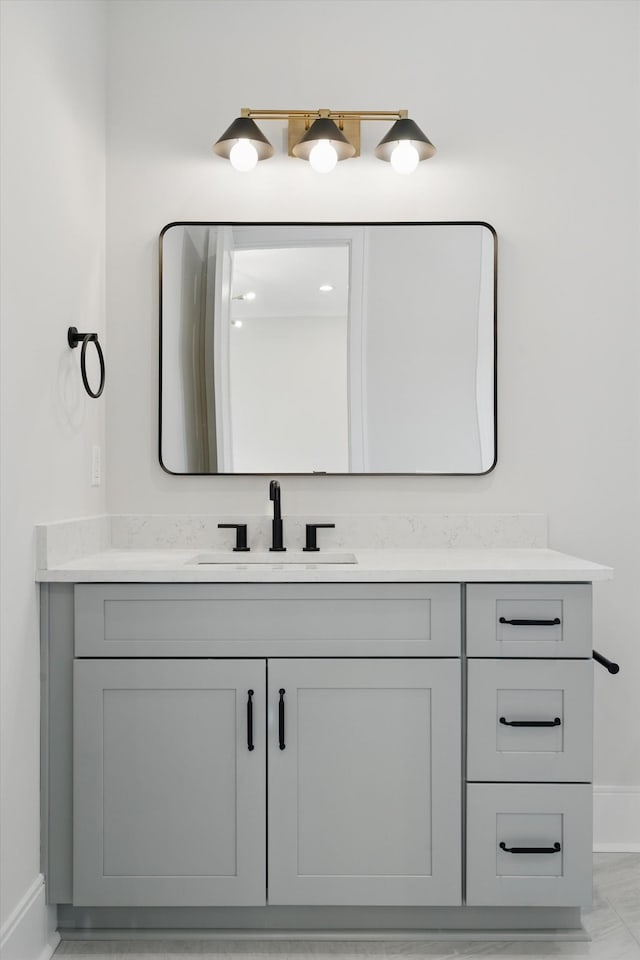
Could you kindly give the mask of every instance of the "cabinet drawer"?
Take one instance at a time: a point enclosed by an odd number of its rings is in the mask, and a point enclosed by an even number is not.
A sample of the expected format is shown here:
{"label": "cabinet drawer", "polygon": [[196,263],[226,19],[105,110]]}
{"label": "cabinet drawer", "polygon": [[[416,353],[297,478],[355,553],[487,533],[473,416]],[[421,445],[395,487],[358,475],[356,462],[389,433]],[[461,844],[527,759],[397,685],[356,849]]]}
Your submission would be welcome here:
{"label": "cabinet drawer", "polygon": [[506,660],[479,659],[468,661],[468,699],[467,776],[469,780],[590,781],[592,777],[592,661]]}
{"label": "cabinet drawer", "polygon": [[469,784],[467,790],[467,904],[481,906],[493,905],[554,906],[587,906],[591,903],[592,849],[592,795],[590,786],[579,784]]}
{"label": "cabinet drawer", "polygon": [[77,585],[75,589],[75,648],[77,656],[222,656],[446,656],[460,656],[460,587],[456,584],[375,584],[291,584],[175,585],[169,584]]}
{"label": "cabinet drawer", "polygon": [[591,657],[592,641],[591,584],[527,584],[472,584],[467,587],[466,626],[467,636],[467,652],[470,657]]}

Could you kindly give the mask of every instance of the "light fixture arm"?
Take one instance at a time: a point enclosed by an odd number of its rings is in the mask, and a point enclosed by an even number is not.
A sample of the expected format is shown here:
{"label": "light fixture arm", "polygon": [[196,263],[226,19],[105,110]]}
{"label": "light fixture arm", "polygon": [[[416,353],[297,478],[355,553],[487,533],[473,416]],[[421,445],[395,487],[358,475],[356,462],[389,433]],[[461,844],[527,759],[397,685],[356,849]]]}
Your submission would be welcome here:
{"label": "light fixture arm", "polygon": [[278,120],[305,117],[313,118],[328,117],[334,119],[342,117],[348,117],[360,120],[375,120],[404,119],[408,117],[408,110],[404,109],[393,111],[361,111],[321,109],[309,110],[279,110],[247,108],[242,108],[240,116],[248,118],[263,120]]}

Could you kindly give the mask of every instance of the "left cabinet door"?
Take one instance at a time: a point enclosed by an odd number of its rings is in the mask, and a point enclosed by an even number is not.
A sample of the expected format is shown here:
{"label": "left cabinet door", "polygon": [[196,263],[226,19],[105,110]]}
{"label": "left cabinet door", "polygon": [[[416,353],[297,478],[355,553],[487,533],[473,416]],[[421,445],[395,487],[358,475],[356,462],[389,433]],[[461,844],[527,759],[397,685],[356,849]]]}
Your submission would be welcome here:
{"label": "left cabinet door", "polygon": [[[146,906],[261,905],[265,903],[266,847],[265,796],[265,660],[108,660],[90,659],[74,661],[74,847],[73,902],[77,905]],[[249,699],[253,722],[249,730]]]}

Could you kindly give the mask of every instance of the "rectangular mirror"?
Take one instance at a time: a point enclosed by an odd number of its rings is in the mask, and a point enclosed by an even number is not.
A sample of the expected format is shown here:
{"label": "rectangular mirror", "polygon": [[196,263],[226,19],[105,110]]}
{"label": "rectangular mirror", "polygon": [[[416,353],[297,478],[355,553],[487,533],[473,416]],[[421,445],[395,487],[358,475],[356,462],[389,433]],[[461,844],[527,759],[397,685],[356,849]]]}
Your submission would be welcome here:
{"label": "rectangular mirror", "polygon": [[162,230],[160,256],[160,464],[172,474],[485,474],[496,465],[496,233],[487,223],[353,223],[349,224],[207,223],[171,223]]}

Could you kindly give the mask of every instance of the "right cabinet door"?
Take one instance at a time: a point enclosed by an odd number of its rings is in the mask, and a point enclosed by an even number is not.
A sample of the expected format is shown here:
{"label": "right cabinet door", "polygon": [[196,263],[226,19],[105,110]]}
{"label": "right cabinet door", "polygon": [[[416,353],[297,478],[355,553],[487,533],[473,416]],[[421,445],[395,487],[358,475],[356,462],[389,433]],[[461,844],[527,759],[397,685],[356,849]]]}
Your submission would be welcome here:
{"label": "right cabinet door", "polygon": [[269,863],[268,896],[270,904],[379,905],[456,905],[461,903],[461,812],[460,661],[452,659],[337,659],[317,660],[288,659],[269,662]]}

